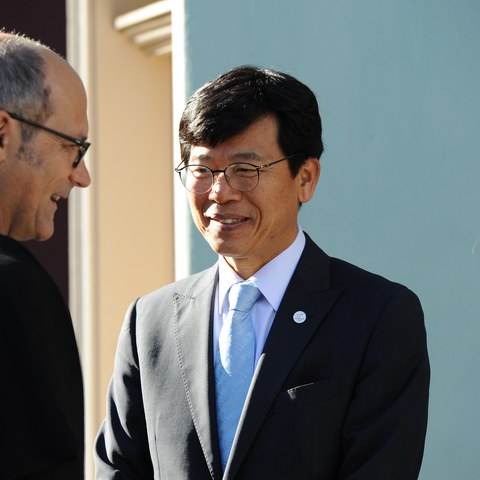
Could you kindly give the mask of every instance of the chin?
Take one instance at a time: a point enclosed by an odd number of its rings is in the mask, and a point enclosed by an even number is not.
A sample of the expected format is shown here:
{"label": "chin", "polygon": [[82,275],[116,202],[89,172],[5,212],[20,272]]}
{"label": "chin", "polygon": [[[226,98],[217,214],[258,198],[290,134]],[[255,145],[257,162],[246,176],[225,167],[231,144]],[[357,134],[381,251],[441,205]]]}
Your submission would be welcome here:
{"label": "chin", "polygon": [[53,235],[54,231],[53,226],[52,228],[46,229],[41,230],[37,232],[35,237],[34,239],[38,241],[44,241],[50,239]]}
{"label": "chin", "polygon": [[44,241],[48,240],[52,237],[53,233],[49,234],[41,235],[39,235],[32,240],[40,241]]}
{"label": "chin", "polygon": [[212,250],[218,254],[224,256],[236,256],[240,253],[238,252],[239,248],[232,244],[228,242],[224,242],[216,240],[214,241],[210,241],[208,242]]}

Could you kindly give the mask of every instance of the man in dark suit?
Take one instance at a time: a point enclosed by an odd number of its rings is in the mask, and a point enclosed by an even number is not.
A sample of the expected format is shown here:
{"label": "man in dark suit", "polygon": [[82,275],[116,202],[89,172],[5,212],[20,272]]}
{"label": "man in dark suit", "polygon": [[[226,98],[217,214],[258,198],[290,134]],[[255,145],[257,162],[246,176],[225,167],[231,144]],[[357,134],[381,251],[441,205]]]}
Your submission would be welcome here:
{"label": "man in dark suit", "polygon": [[[108,394],[107,414],[96,443],[96,479],[235,479],[412,480],[418,476],[422,458],[427,418],[429,367],[422,310],[418,299],[409,289],[325,254],[297,225],[299,206],[312,198],[319,176],[322,150],[321,123],[316,100],[310,89],[294,78],[283,73],[246,66],[233,69],[196,91],[186,106],[180,124],[182,164],[176,169],[187,190],[194,222],[214,251],[219,254],[218,263],[209,269],[165,287],[134,302],[127,313],[119,341],[113,377]],[[245,291],[244,284],[256,294],[246,307],[231,292]],[[239,337],[238,332],[246,326],[251,330]]]}
{"label": "man in dark suit", "polygon": [[47,273],[19,241],[27,240],[47,240],[53,233],[55,212],[59,201],[67,198],[72,187],[86,187],[90,182],[89,174],[82,159],[89,145],[85,140],[88,131],[85,90],[78,76],[64,60],[43,45],[23,37],[0,32],[0,301],[1,309],[0,362],[2,366],[0,404],[0,479],[5,480],[21,479],[38,480],[82,480],[84,476],[84,426],[83,387],[79,358],[70,314],[57,287]]}

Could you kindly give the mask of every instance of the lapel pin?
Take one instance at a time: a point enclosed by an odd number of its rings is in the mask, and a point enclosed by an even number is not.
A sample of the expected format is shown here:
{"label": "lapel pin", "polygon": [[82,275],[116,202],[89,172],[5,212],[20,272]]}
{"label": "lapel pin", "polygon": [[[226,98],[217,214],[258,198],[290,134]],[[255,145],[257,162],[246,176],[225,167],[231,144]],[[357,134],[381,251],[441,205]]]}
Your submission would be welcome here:
{"label": "lapel pin", "polygon": [[305,322],[306,318],[307,318],[305,312],[301,311],[298,311],[293,314],[293,319],[295,323],[300,324],[304,322]]}

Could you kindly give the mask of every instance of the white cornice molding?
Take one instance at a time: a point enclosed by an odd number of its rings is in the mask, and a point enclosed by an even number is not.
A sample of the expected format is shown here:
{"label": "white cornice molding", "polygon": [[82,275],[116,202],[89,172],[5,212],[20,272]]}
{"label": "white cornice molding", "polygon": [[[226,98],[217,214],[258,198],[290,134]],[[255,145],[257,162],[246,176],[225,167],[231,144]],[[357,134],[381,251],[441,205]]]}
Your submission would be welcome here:
{"label": "white cornice molding", "polygon": [[118,16],[114,20],[114,26],[116,30],[121,32],[131,39],[131,41],[147,54],[159,56],[171,53],[171,0],[160,0]]}

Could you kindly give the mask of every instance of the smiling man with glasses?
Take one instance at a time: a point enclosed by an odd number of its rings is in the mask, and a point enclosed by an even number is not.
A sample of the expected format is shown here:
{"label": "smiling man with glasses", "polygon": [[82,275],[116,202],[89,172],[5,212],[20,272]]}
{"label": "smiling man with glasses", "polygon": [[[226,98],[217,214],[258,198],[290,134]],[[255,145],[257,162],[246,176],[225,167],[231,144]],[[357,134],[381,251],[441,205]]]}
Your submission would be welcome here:
{"label": "smiling man with glasses", "polygon": [[179,132],[182,161],[176,170],[187,193],[194,222],[212,249],[218,254],[218,262],[209,269],[165,287],[134,302],[128,311],[119,341],[114,372],[108,396],[107,415],[96,442],[96,479],[104,480],[117,478],[195,480],[312,479],[335,480],[414,480],[418,477],[423,451],[427,416],[429,369],[422,309],[416,296],[409,289],[325,254],[298,225],[299,207],[313,198],[320,173],[320,157],[323,151],[321,122],[316,97],[307,86],[285,73],[249,66],[235,68],[198,89],[188,102],[181,119]]}
{"label": "smiling man with glasses", "polygon": [[43,45],[21,36],[0,32],[0,310],[1,314],[0,363],[2,367],[2,392],[0,396],[0,450],[2,454],[0,465],[0,479],[57,480],[84,480],[84,425],[83,386],[79,357],[70,314],[57,287],[47,273],[20,242],[27,240],[47,240],[54,232],[54,219],[59,201],[66,200],[74,187],[86,188],[91,180],[83,158],[90,145],[86,140],[88,132],[85,89],[80,79],[67,62]]}

